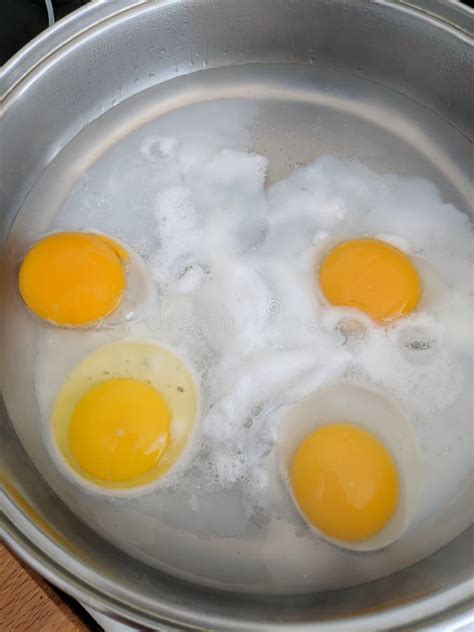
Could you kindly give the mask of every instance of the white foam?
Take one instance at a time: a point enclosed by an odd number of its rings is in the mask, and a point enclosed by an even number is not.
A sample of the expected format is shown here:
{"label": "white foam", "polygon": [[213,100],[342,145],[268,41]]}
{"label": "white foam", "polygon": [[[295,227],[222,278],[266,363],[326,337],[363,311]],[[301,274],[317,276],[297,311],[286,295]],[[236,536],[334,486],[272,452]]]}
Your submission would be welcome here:
{"label": "white foam", "polygon": [[[464,381],[450,354],[448,313],[436,303],[433,313],[420,313],[389,328],[378,327],[361,314],[350,314],[361,325],[364,335],[351,337],[344,328],[345,310],[320,308],[316,300],[314,272],[309,254],[313,243],[331,235],[375,235],[410,253],[423,253],[448,284],[457,287],[465,302],[469,289],[462,275],[466,269],[468,218],[440,199],[436,188],[424,181],[377,174],[361,163],[324,157],[301,169],[264,191],[267,159],[236,149],[221,149],[212,155],[204,150],[199,163],[193,147],[188,156],[184,144],[167,142],[167,157],[180,166],[181,186],[159,193],[156,219],[161,243],[153,263],[153,274],[175,293],[185,294],[193,337],[204,341],[194,357],[206,376],[210,410],[203,422],[205,439],[212,448],[208,457],[219,484],[227,485],[248,476],[253,451],[260,455],[260,447],[247,446],[244,459],[236,459],[237,449],[255,417],[270,437],[276,432],[263,412],[300,397],[331,377],[344,373],[363,377],[392,391],[415,416],[442,409],[456,399]],[[402,342],[403,330],[410,327],[421,336],[432,341],[437,353],[427,354]],[[459,311],[465,318],[465,305],[458,299]],[[170,293],[168,306],[177,303]]]}
{"label": "white foam", "polygon": [[[441,200],[435,186],[419,179],[378,174],[359,162],[323,157],[265,189],[268,159],[229,143],[226,148],[224,134],[195,132],[175,137],[154,134],[142,139],[139,153],[146,162],[144,174],[152,166],[157,176],[143,191],[144,199],[153,201],[144,216],[149,233],[144,244],[132,243],[147,260],[161,297],[157,317],[141,323],[139,330],[169,344],[190,360],[202,378],[204,397],[201,441],[206,450],[205,471],[209,486],[229,486],[244,479],[249,488],[267,479],[261,454],[269,450],[277,435],[279,415],[274,412],[341,374],[379,384],[395,395],[415,418],[431,415],[454,402],[463,388],[463,377],[454,355],[467,340],[470,286],[468,281],[470,224],[467,217]],[[312,246],[329,236],[375,235],[414,255],[422,254],[448,288],[446,296],[429,302],[430,311],[417,314],[388,328],[374,325],[368,317],[354,311],[320,306],[317,290]],[[413,338],[420,337],[420,349],[408,345]],[[421,349],[423,341],[429,341],[430,351]]]}

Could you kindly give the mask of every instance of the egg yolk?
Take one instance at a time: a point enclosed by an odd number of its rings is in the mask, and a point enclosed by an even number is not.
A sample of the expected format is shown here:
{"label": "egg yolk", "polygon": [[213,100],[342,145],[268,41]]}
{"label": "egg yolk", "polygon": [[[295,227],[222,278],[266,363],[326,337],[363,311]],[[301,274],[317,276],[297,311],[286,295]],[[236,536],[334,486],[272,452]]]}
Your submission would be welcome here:
{"label": "egg yolk", "polygon": [[167,446],[170,430],[171,412],[163,396],[149,384],[134,379],[120,378],[106,381],[95,386],[80,400],[73,411],[69,428],[69,444],[72,455],[83,470],[90,476],[110,482],[126,481],[141,476],[154,466]]}
{"label": "egg yolk", "polygon": [[312,524],[330,537],[347,542],[360,542],[373,536],[384,528],[396,511],[399,498],[399,477],[393,458],[383,444],[373,435],[360,427],[343,423],[334,423],[317,429],[303,440],[296,451],[291,468],[291,485],[295,499],[303,513]]}
{"label": "egg yolk", "polygon": [[333,249],[322,263],[319,274],[320,286],[327,300],[333,305],[357,308],[379,322],[388,322],[411,313],[418,307],[421,297],[421,282],[417,269],[408,257],[402,251],[380,240],[368,238],[345,241]]}
{"label": "egg yolk", "polygon": [[53,234],[39,241],[27,254],[21,266],[19,274],[19,290],[24,301],[31,311],[40,317],[59,325],[70,326],[80,326],[90,324],[112,313],[120,302],[126,286],[125,262],[128,258],[126,251],[118,244],[108,237],[87,233],[71,233]]}

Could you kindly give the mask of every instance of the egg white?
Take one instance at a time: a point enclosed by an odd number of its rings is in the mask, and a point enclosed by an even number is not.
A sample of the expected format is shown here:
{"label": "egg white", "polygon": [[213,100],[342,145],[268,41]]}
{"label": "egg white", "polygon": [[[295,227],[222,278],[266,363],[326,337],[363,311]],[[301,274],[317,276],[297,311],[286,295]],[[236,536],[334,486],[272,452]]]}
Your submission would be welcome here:
{"label": "egg white", "polygon": [[[421,489],[421,462],[418,440],[413,426],[397,403],[380,390],[348,381],[340,380],[312,393],[294,405],[288,408],[281,422],[278,439],[280,468],[281,474],[295,505],[303,518],[316,533],[325,539],[341,547],[358,551],[373,551],[389,545],[399,538],[407,528],[416,509]],[[330,537],[305,519],[292,490],[290,476],[292,462],[295,453],[302,440],[318,428],[335,422],[353,424],[363,428],[377,437],[388,449],[394,457],[398,471],[400,483],[399,503],[394,514],[386,526],[378,533],[363,542],[348,542]]]}
{"label": "egg white", "polygon": [[111,314],[91,326],[95,328],[110,327],[126,324],[127,322],[139,320],[153,316],[156,312],[158,305],[158,292],[149,269],[141,256],[127,244],[118,238],[93,230],[86,230],[82,231],[110,238],[128,253],[128,260],[122,262],[126,269],[126,287],[119,305]]}
{"label": "egg white", "polygon": [[[199,394],[196,377],[184,361],[175,354],[173,350],[149,341],[126,340],[101,346],[88,356],[72,371],[59,391],[52,409],[49,442],[51,453],[63,473],[88,489],[111,496],[128,496],[146,493],[162,484],[163,479],[182,458],[186,449],[192,441],[199,415]],[[147,472],[139,478],[147,482],[131,484],[127,481],[103,486],[94,482],[91,477],[81,476],[77,468],[70,465],[74,460],[71,454],[68,439],[68,428],[74,408],[90,389],[102,382],[118,378],[129,378],[148,383],[163,396],[171,412],[170,441],[156,465],[152,468],[154,478],[150,480],[151,473]]]}
{"label": "egg white", "polygon": [[[81,231],[75,231],[107,238],[113,241],[127,253],[128,259],[120,259],[126,273],[126,285],[119,303],[112,313],[86,325],[74,326],[52,322],[38,317],[25,306],[32,319],[52,328],[83,331],[114,327],[124,325],[128,322],[149,317],[156,313],[158,301],[158,292],[149,270],[142,258],[124,242],[110,235],[91,229],[85,229]],[[24,244],[18,259],[18,266],[31,247],[40,240],[55,233],[51,232],[43,235],[33,243]],[[18,298],[23,302],[17,287]]]}
{"label": "egg white", "polygon": [[317,242],[312,250],[312,257],[316,278],[316,293],[322,306],[337,309],[337,307],[330,304],[324,295],[319,283],[319,270],[324,260],[332,250],[342,243],[351,239],[370,238],[378,239],[396,247],[409,257],[417,270],[421,280],[422,290],[422,296],[417,311],[424,311],[433,312],[447,301],[449,289],[436,269],[428,260],[421,256],[410,252],[407,242],[398,235],[352,234],[341,236],[323,238]]}

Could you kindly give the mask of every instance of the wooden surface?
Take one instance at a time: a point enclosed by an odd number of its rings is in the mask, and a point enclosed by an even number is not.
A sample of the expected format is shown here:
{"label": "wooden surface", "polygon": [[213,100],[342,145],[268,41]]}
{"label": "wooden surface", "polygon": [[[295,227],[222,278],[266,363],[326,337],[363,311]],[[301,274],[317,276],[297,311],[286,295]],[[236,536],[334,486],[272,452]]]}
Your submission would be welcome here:
{"label": "wooden surface", "polygon": [[0,544],[0,632],[100,632],[101,628],[76,601],[58,591]]}

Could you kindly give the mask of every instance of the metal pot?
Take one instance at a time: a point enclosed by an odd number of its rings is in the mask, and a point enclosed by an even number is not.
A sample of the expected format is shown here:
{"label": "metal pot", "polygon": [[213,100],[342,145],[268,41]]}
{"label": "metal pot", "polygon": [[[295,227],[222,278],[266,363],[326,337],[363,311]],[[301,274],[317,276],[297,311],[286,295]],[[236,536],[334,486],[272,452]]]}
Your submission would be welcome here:
{"label": "metal pot", "polygon": [[[93,120],[128,97],[158,83],[199,70],[258,63],[287,64],[286,100],[316,104],[325,110],[319,150],[348,155],[360,152],[363,129],[380,151],[374,153],[395,170],[430,176],[459,208],[471,213],[469,170],[472,159],[470,138],[472,119],[472,14],[458,3],[433,0],[413,0],[408,3],[389,0],[285,0],[193,1],[98,0],[83,8],[37,38],[4,67],[1,79],[2,104],[0,169],[1,235],[5,235],[32,186],[59,152]],[[16,436],[2,402],[0,412],[3,455],[5,534],[8,545],[49,580],[85,603],[117,618],[155,629],[329,630],[388,629],[424,623],[431,629],[454,629],[469,620],[473,587],[471,559],[472,531],[467,530],[433,555],[393,575],[364,586],[305,596],[255,596],[205,589],[154,570],[108,544],[66,508],[41,477]],[[279,80],[268,65],[250,83],[254,91],[271,96]],[[219,80],[226,76],[223,70],[208,82],[205,72],[195,78],[198,98],[219,96]],[[301,127],[295,152],[302,162],[314,153]],[[268,129],[261,142],[277,164],[274,178],[284,171]],[[2,366],[2,390],[5,395],[22,367]],[[362,121],[356,140],[351,132],[355,121]],[[246,96],[238,79],[233,93]],[[292,119],[295,129],[302,125],[299,113]],[[2,332],[2,348],[7,343]]]}

